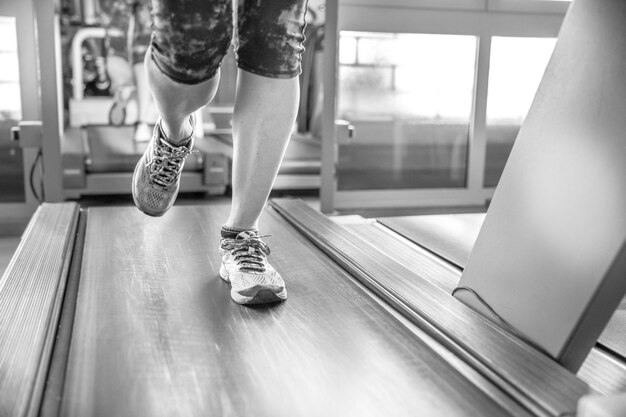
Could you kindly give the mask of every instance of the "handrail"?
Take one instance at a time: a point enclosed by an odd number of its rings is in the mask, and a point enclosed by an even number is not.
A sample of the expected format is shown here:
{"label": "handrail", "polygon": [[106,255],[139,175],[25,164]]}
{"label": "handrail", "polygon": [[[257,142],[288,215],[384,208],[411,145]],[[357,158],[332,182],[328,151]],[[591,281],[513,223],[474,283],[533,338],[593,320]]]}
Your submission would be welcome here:
{"label": "handrail", "polygon": [[72,74],[72,97],[76,100],[82,100],[84,96],[83,91],[83,74],[82,51],[82,45],[86,39],[93,38],[105,39],[107,36],[122,37],[123,33],[119,30],[115,29],[100,27],[86,27],[77,31],[72,40],[70,54],[71,52]]}

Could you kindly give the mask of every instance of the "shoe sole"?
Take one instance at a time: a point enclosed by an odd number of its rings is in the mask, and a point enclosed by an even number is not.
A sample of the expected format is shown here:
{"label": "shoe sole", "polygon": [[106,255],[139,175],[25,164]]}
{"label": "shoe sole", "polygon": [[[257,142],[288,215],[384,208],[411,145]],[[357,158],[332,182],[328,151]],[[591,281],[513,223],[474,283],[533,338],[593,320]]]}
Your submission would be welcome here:
{"label": "shoe sole", "polygon": [[138,192],[137,192],[134,179],[136,175],[138,175],[137,171],[139,164],[135,167],[135,171],[133,175],[133,179],[131,187],[132,191],[132,195],[135,206],[142,212],[147,215],[154,217],[161,217],[168,211],[160,212],[151,211],[142,206],[141,202],[137,198]]}
{"label": "shoe sole", "polygon": [[[287,292],[285,288],[277,293],[261,285],[254,286],[250,290],[253,295],[247,296],[238,293],[231,289],[231,296],[232,300],[239,304],[243,305],[266,304],[280,302],[286,300],[287,296]],[[227,272],[222,263],[219,273],[220,277],[225,281],[231,283]]]}
{"label": "shoe sole", "polygon": [[149,216],[154,217],[161,217],[166,213],[164,212],[160,213],[156,212],[151,212],[148,210],[146,210],[142,207],[141,206],[137,199],[136,199],[133,194],[133,199],[136,207],[143,213]]}

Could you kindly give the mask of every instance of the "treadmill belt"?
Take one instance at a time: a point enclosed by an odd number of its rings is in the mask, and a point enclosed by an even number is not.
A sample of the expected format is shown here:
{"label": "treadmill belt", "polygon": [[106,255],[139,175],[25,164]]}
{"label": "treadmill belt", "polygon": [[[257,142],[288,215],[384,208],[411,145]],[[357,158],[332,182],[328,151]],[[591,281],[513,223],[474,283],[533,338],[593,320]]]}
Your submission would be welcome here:
{"label": "treadmill belt", "polygon": [[[469,259],[472,248],[477,238],[485,216],[483,213],[477,214],[431,215],[379,218],[379,222],[400,235],[421,246],[460,268],[464,269]],[[626,361],[626,297],[620,304],[598,340],[601,346]]]}
{"label": "treadmill belt", "polygon": [[222,206],[175,207],[162,218],[147,217],[134,208],[89,208],[79,291],[61,414],[65,416],[204,416],[208,415],[303,416],[385,416],[498,416],[509,415],[484,392],[474,386],[354,283],[349,276],[273,211],[266,212],[261,222],[272,250],[271,261],[288,283],[289,299],[284,303],[258,307],[243,307],[229,300],[229,285],[219,278],[218,235],[229,208]]}

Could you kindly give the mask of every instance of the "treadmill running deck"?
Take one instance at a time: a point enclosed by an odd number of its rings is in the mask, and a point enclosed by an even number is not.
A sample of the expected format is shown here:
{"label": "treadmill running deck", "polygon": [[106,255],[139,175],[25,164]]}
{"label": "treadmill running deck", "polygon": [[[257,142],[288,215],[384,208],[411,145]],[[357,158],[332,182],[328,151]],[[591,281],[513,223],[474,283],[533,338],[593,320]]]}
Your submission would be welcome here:
{"label": "treadmill running deck", "polygon": [[175,207],[162,218],[147,217],[133,208],[89,208],[78,298],[61,411],[63,416],[134,415],[166,416],[175,415],[339,416],[422,415],[436,416],[507,415],[486,393],[478,389],[361,289],[349,276],[271,209],[262,218],[263,233],[272,234],[267,240],[273,251],[271,261],[288,283],[289,299],[284,303],[261,307],[243,307],[229,300],[229,285],[219,278],[218,236],[221,223],[227,216],[227,207],[213,206]]}

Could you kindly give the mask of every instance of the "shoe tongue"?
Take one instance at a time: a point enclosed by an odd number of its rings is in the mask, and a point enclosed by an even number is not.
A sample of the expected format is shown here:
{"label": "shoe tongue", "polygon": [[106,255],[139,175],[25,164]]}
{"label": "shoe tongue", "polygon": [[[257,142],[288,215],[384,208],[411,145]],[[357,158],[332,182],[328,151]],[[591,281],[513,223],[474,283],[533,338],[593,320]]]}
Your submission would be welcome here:
{"label": "shoe tongue", "polygon": [[243,231],[239,233],[238,233],[236,237],[237,240],[242,240],[247,239],[253,237],[258,237],[258,233],[257,233],[254,231]]}
{"label": "shoe tongue", "polygon": [[191,139],[188,139],[179,143],[173,144],[175,143],[170,142],[168,139],[163,136],[159,138],[159,139],[161,143],[171,149],[178,149],[184,147],[188,149],[191,141]]}

